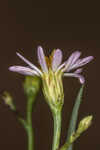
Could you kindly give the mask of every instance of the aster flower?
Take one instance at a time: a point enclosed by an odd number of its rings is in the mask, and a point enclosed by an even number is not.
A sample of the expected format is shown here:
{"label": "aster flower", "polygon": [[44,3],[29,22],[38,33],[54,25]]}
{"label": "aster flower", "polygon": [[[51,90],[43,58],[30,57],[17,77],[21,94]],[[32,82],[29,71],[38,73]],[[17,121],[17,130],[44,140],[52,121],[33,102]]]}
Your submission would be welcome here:
{"label": "aster flower", "polygon": [[[38,46],[37,53],[38,57],[38,61],[40,65],[41,69],[38,68],[33,64],[21,55],[22,54],[16,53],[29,67],[17,66],[13,66],[9,67],[9,70],[15,72],[17,72],[24,75],[34,76],[38,76],[42,78],[44,75],[45,74],[49,74],[51,70],[54,74],[58,74],[56,73],[61,72],[63,76],[74,77],[78,78],[81,84],[83,84],[85,81],[84,77],[79,73],[81,73],[83,69],[81,67],[85,65],[90,62],[93,58],[93,56],[89,56],[81,59],[79,57],[81,56],[81,52],[77,51],[73,52],[69,58],[68,60],[63,63],[62,62],[62,51],[59,49],[54,50],[51,55],[50,57],[45,57],[43,50],[41,46]],[[71,71],[76,70],[73,72]]]}
{"label": "aster flower", "polygon": [[[77,51],[76,51],[70,56],[68,60],[63,63],[62,62],[62,51],[59,49],[54,50],[49,57],[46,57],[41,46],[39,46],[37,50],[38,60],[38,61],[40,65],[40,69],[38,68],[33,64],[21,55],[19,53],[15,53],[30,67],[17,66],[13,66],[9,67],[9,70],[15,72],[17,72],[24,75],[35,76],[37,76],[41,78],[42,79],[43,87],[43,91],[45,98],[47,102],[50,106],[52,109],[56,104],[56,108],[63,105],[64,101],[64,96],[62,80],[62,76],[66,76],[73,77],[77,77],[82,85],[85,81],[84,77],[80,74],[82,72],[82,68],[81,67],[90,62],[93,58],[93,56],[86,57],[82,59],[79,59],[81,52]],[[76,71],[72,72],[70,72],[74,70]]]}
{"label": "aster flower", "polygon": [[[53,108],[55,104],[57,109],[58,105],[62,107],[64,100],[64,96],[62,80],[62,76],[66,76],[73,77],[77,77],[82,85],[85,81],[84,77],[80,74],[82,72],[82,68],[81,67],[90,62],[93,58],[93,56],[86,57],[82,59],[79,59],[81,52],[77,51],[76,51],[70,56],[68,60],[63,63],[62,62],[62,51],[59,49],[54,50],[49,57],[46,57],[41,46],[39,46],[37,50],[38,60],[38,61],[40,65],[40,69],[38,68],[33,64],[21,55],[19,53],[15,53],[30,67],[17,66],[13,66],[9,67],[9,70],[15,72],[17,72],[24,75],[35,76],[37,76],[41,78],[42,80],[43,86],[43,91],[45,98],[47,101],[47,103]],[[76,71],[72,72],[70,72],[74,70]]]}
{"label": "aster flower", "polygon": [[[49,106],[51,110],[53,116],[54,122],[54,134],[53,141],[52,150],[56,150],[59,149],[60,136],[61,132],[61,122],[62,116],[61,118],[62,107],[64,103],[64,93],[63,89],[62,78],[63,76],[72,77],[78,78],[81,84],[84,84],[85,80],[83,76],[81,74],[83,69],[82,67],[86,64],[90,62],[93,58],[93,56],[89,56],[81,59],[80,60],[81,52],[77,51],[73,52],[69,58],[68,59],[68,60],[63,63],[62,64],[62,59],[63,55],[61,50],[60,49],[56,49],[52,52],[50,56],[48,57],[45,56],[43,50],[41,46],[39,46],[37,50],[38,60],[40,66],[39,68],[37,67],[28,60],[18,53],[16,53],[19,58],[23,60],[28,66],[24,67],[25,66],[13,66],[9,67],[9,70],[15,72],[17,72],[24,75],[39,77],[42,81],[42,88],[45,98],[45,99]],[[33,94],[32,90],[33,88],[32,87],[31,80],[27,78],[26,83],[24,87],[26,91],[27,96],[29,96],[30,93]],[[28,105],[32,107],[32,106],[29,101]],[[29,118],[30,118],[30,113],[28,113],[29,115],[28,114]],[[30,126],[30,119],[28,118]],[[26,130],[30,132],[32,130]],[[65,145],[63,146],[66,146],[66,142]],[[28,112],[31,110],[27,109],[29,110]],[[73,138],[72,136],[71,140]],[[28,148],[31,149],[31,148],[32,147]],[[64,147],[60,148],[63,149],[63,148]],[[35,80],[37,83],[36,79]],[[31,89],[28,88],[30,87]]]}

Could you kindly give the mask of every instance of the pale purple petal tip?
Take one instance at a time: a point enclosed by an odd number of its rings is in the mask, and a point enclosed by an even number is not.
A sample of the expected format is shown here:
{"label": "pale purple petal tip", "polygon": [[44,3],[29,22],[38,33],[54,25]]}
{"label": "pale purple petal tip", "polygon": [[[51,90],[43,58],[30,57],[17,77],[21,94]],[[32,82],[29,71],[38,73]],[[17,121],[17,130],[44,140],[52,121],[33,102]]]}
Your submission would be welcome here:
{"label": "pale purple petal tip", "polygon": [[83,70],[83,68],[80,68],[75,71],[73,72],[76,74],[78,74],[82,72]]}
{"label": "pale purple petal tip", "polygon": [[60,64],[61,64],[62,60],[62,51],[60,49],[56,49],[53,56],[52,65],[52,70],[55,71],[56,71]]}
{"label": "pale purple petal tip", "polygon": [[48,70],[46,62],[45,57],[43,50],[41,46],[38,46],[38,50],[37,48],[38,52],[37,50],[38,58],[38,60],[43,72],[49,73],[48,72]]}
{"label": "pale purple petal tip", "polygon": [[81,52],[77,51],[72,54],[73,56],[73,58],[71,64],[72,65],[75,63],[80,56],[81,54]]}
{"label": "pale purple petal tip", "polygon": [[19,66],[12,66],[8,68],[10,69],[8,70],[15,72],[25,75],[31,75],[29,76],[39,75],[37,72],[27,67]]}
{"label": "pale purple petal tip", "polygon": [[72,66],[70,70],[75,69],[77,68],[85,65],[94,59],[94,57],[93,56],[89,56],[87,57],[86,57],[82,59],[77,60],[77,62]]}
{"label": "pale purple petal tip", "polygon": [[17,56],[21,59],[33,69],[39,73],[41,76],[42,72],[33,64],[20,54],[17,52],[16,51]]}
{"label": "pale purple petal tip", "polygon": [[81,84],[84,84],[85,80],[85,79],[82,75],[78,74],[76,76],[79,80]]}
{"label": "pale purple petal tip", "polygon": [[24,57],[20,54],[21,53],[16,52],[17,56],[21,59],[32,68],[34,68],[34,65]]}
{"label": "pale purple petal tip", "polygon": [[81,84],[84,84],[85,80],[85,79],[82,75],[74,73],[64,73],[64,76],[73,77],[78,78]]}
{"label": "pale purple petal tip", "polygon": [[84,65],[88,63],[93,60],[94,57],[93,56],[90,56],[86,57],[80,60],[82,61],[78,64],[80,65]]}
{"label": "pale purple petal tip", "polygon": [[66,62],[66,67],[67,71],[69,71],[73,64],[77,61],[81,54],[81,52],[77,51],[75,51],[75,53],[74,51]]}

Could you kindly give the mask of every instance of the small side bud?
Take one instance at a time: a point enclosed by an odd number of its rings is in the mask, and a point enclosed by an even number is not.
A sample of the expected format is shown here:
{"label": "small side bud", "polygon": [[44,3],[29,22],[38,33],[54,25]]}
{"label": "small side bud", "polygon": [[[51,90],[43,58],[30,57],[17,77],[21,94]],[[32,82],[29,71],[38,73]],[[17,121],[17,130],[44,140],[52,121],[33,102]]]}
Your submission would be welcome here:
{"label": "small side bud", "polygon": [[37,94],[40,88],[40,85],[41,81],[39,77],[35,76],[34,77],[30,76],[26,76],[25,78],[24,85],[24,89],[25,93],[27,96],[27,98],[33,98],[34,100],[34,98]]}
{"label": "small side bud", "polygon": [[73,132],[66,143],[60,148],[60,150],[64,150],[69,149],[70,145],[78,139],[76,138],[79,138],[81,134],[82,133],[89,128],[92,122],[93,116],[88,116],[84,118],[80,121],[80,122],[78,126],[78,130],[77,128],[76,132]]}
{"label": "small side bud", "polygon": [[14,105],[12,96],[6,91],[4,92],[2,97],[5,103],[5,104],[9,106],[11,110],[15,111],[16,110],[15,105]]}
{"label": "small side bud", "polygon": [[80,121],[80,122],[78,126],[78,128],[76,132],[80,134],[82,133],[89,128],[92,122],[93,116],[88,116],[84,118]]}

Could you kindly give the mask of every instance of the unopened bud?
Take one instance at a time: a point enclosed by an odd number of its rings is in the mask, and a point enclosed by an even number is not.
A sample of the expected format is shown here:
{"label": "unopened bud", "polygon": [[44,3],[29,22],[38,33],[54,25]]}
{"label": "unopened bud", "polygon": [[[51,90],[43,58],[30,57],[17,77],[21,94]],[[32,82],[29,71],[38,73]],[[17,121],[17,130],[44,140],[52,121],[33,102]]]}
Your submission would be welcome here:
{"label": "unopened bud", "polygon": [[15,105],[13,103],[13,99],[11,95],[6,91],[4,92],[2,97],[5,103],[5,104],[9,106],[11,110],[14,110],[12,111],[16,110]]}
{"label": "unopened bud", "polygon": [[38,92],[40,88],[40,85],[41,81],[39,77],[35,76],[34,77],[32,76],[27,76],[25,77],[24,86],[24,90],[28,98],[33,98],[34,100],[34,98]]}
{"label": "unopened bud", "polygon": [[80,121],[78,128],[76,132],[80,134],[89,128],[92,122],[93,116],[88,116],[84,118]]}

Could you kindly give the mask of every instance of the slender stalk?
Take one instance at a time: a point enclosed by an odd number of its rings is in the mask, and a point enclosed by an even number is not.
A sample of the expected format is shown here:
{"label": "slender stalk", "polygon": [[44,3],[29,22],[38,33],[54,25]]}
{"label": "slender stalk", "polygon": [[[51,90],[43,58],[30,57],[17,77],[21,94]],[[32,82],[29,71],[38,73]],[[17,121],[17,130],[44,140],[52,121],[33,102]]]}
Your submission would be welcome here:
{"label": "slender stalk", "polygon": [[32,125],[32,116],[33,102],[33,98],[29,99],[28,98],[27,107],[27,124],[28,128],[27,128],[28,142],[28,150],[33,150],[34,148],[34,137]]}
{"label": "slender stalk", "polygon": [[69,146],[70,148],[71,143],[69,142],[65,143],[60,149],[61,150],[68,150]]}
{"label": "slender stalk", "polygon": [[61,110],[57,110],[57,111],[53,113],[54,125],[54,134],[53,141],[52,150],[57,150],[59,147],[60,140],[61,130]]}

